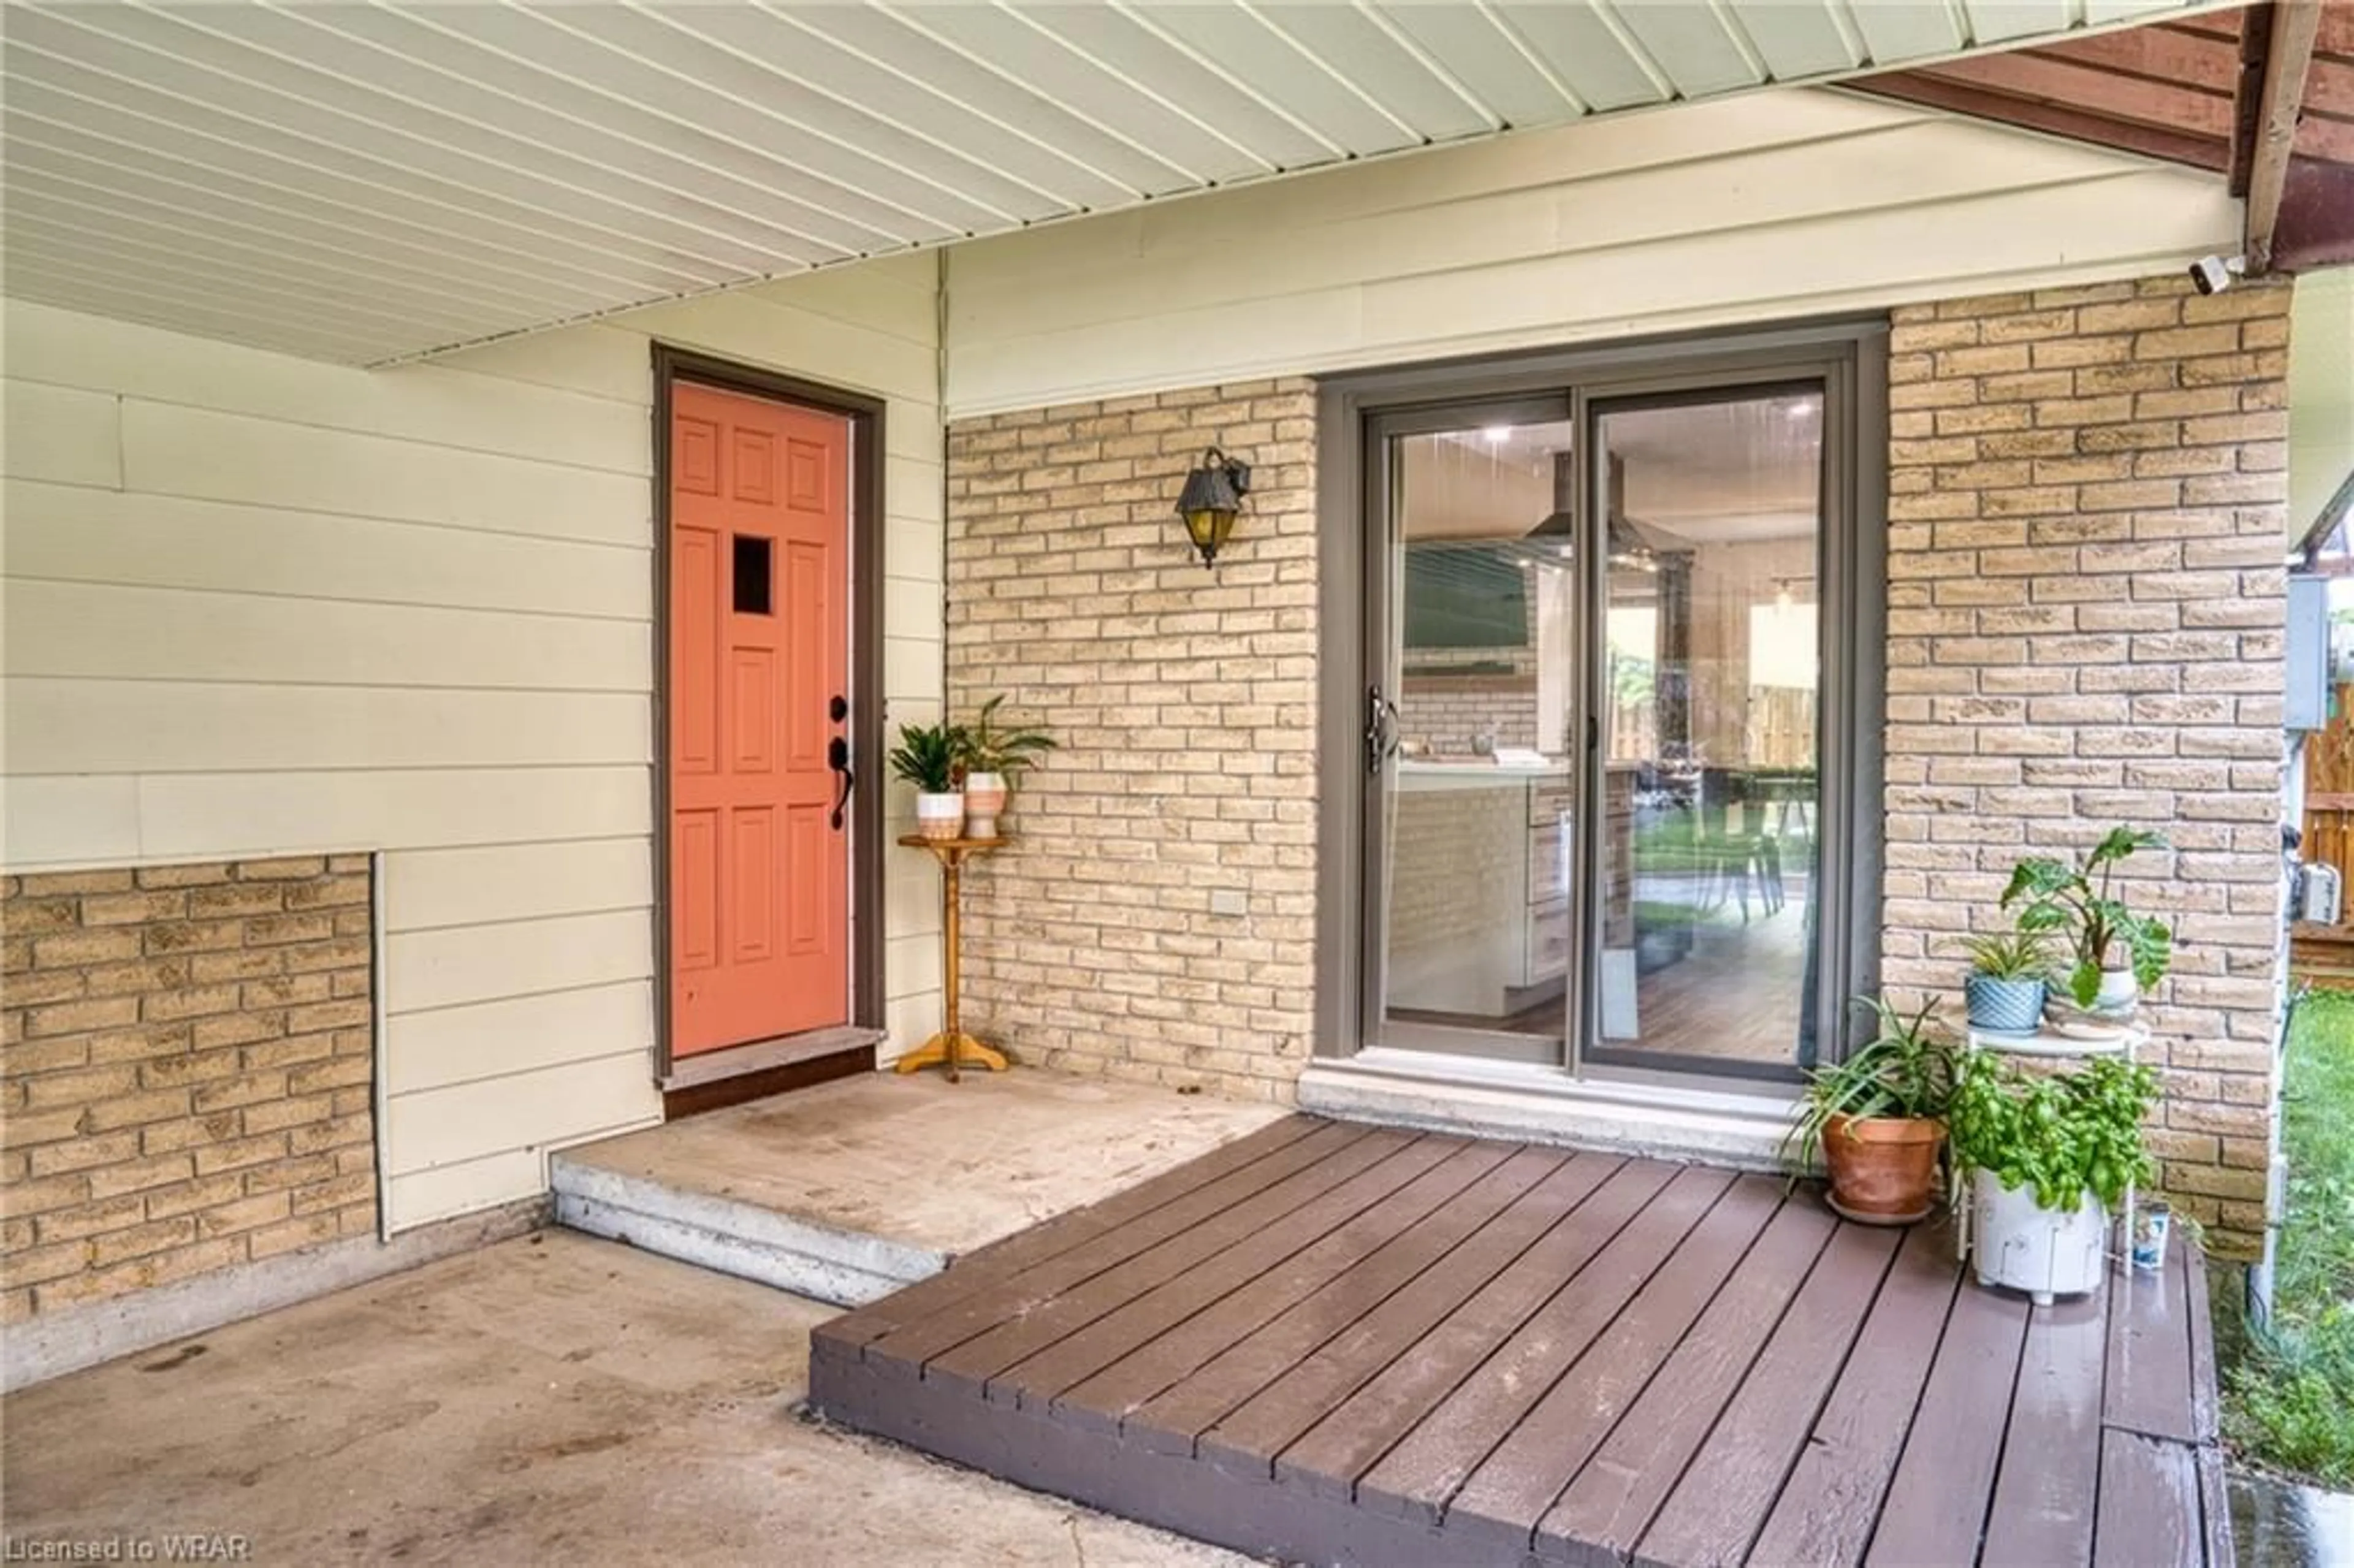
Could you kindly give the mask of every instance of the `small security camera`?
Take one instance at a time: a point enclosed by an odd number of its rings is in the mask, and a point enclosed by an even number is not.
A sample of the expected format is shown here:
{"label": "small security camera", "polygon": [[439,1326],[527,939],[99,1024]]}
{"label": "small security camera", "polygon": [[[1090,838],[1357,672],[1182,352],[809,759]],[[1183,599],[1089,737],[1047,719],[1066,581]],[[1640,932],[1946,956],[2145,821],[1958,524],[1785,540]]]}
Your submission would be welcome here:
{"label": "small security camera", "polygon": [[2189,269],[2190,278],[2200,294],[2211,295],[2225,291],[2245,272],[2245,258],[2241,256],[2227,258],[2211,255],[2195,260]]}

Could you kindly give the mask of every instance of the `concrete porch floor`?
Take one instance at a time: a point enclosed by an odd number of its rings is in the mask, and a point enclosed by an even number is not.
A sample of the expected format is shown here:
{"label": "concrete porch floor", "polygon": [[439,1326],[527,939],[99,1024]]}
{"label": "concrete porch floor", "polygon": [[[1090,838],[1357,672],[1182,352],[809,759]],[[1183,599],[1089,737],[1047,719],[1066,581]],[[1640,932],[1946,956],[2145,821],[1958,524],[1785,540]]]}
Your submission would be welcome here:
{"label": "concrete porch floor", "polygon": [[1240,1558],[800,1419],[810,1330],[831,1308],[560,1230],[501,1245],[34,1387],[6,1398],[0,1464],[11,1552],[25,1542],[218,1532],[246,1536],[258,1563],[927,1563],[1240,1564]]}
{"label": "concrete porch floor", "polygon": [[564,1150],[550,1161],[560,1224],[838,1305],[864,1304],[941,1270],[951,1259],[1176,1167],[1281,1118],[1283,1107],[1020,1068],[1006,1074],[968,1073],[954,1086],[938,1074],[863,1075]]}

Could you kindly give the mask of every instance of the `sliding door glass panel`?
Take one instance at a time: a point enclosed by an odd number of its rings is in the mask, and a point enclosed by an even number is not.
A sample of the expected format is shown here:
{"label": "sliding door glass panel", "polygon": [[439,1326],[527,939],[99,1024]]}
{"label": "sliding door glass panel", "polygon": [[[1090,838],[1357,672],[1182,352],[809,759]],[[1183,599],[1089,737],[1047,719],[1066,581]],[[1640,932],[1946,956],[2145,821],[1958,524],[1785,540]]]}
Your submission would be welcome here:
{"label": "sliding door glass panel", "polygon": [[1823,388],[1811,385],[1601,407],[1594,420],[1598,460],[1594,471],[1602,622],[1595,641],[1598,729],[1598,961],[1593,987],[1596,1061],[1784,1077],[1814,1061],[1821,647],[1818,588],[1823,535]]}
{"label": "sliding door glass panel", "polygon": [[1564,1059],[1570,966],[1575,784],[1569,738],[1577,664],[1572,423],[1490,423],[1384,438],[1380,499],[1387,510],[1384,557],[1374,576],[1388,599],[1373,664],[1387,712],[1373,795],[1380,821],[1371,843],[1379,897],[1379,1039],[1384,1044],[1557,1065]]}

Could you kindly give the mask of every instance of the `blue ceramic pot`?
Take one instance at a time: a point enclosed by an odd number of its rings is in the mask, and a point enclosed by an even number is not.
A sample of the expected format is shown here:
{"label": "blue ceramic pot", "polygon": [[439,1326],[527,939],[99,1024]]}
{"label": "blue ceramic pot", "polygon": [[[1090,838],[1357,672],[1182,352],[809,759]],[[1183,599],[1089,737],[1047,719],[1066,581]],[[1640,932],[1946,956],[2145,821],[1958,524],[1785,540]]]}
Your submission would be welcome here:
{"label": "blue ceramic pot", "polygon": [[2025,980],[2000,979],[1983,975],[1971,975],[1965,985],[1968,1022],[1973,1028],[2001,1033],[2028,1033],[2039,1029],[2046,995],[2046,982],[2040,979]]}

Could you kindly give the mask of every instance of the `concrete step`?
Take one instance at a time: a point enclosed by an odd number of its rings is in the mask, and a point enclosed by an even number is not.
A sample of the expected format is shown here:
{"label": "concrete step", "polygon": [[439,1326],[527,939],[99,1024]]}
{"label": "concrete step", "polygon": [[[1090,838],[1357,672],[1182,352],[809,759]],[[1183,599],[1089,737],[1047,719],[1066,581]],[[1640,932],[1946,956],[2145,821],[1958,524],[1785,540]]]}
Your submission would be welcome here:
{"label": "concrete step", "polygon": [[557,1224],[730,1276],[750,1279],[812,1299],[848,1308],[867,1304],[940,1271],[949,1262],[948,1253],[841,1228],[817,1220],[599,1165],[576,1153],[557,1153],[551,1158],[551,1180]]}
{"label": "concrete step", "polygon": [[940,1271],[955,1258],[1175,1166],[1285,1114],[1280,1106],[1178,1095],[1163,1087],[1066,1077],[1027,1067],[1009,1074],[970,1074],[956,1086],[937,1075],[861,1075],[561,1150],[549,1164],[558,1224],[837,1306],[863,1306]]}

